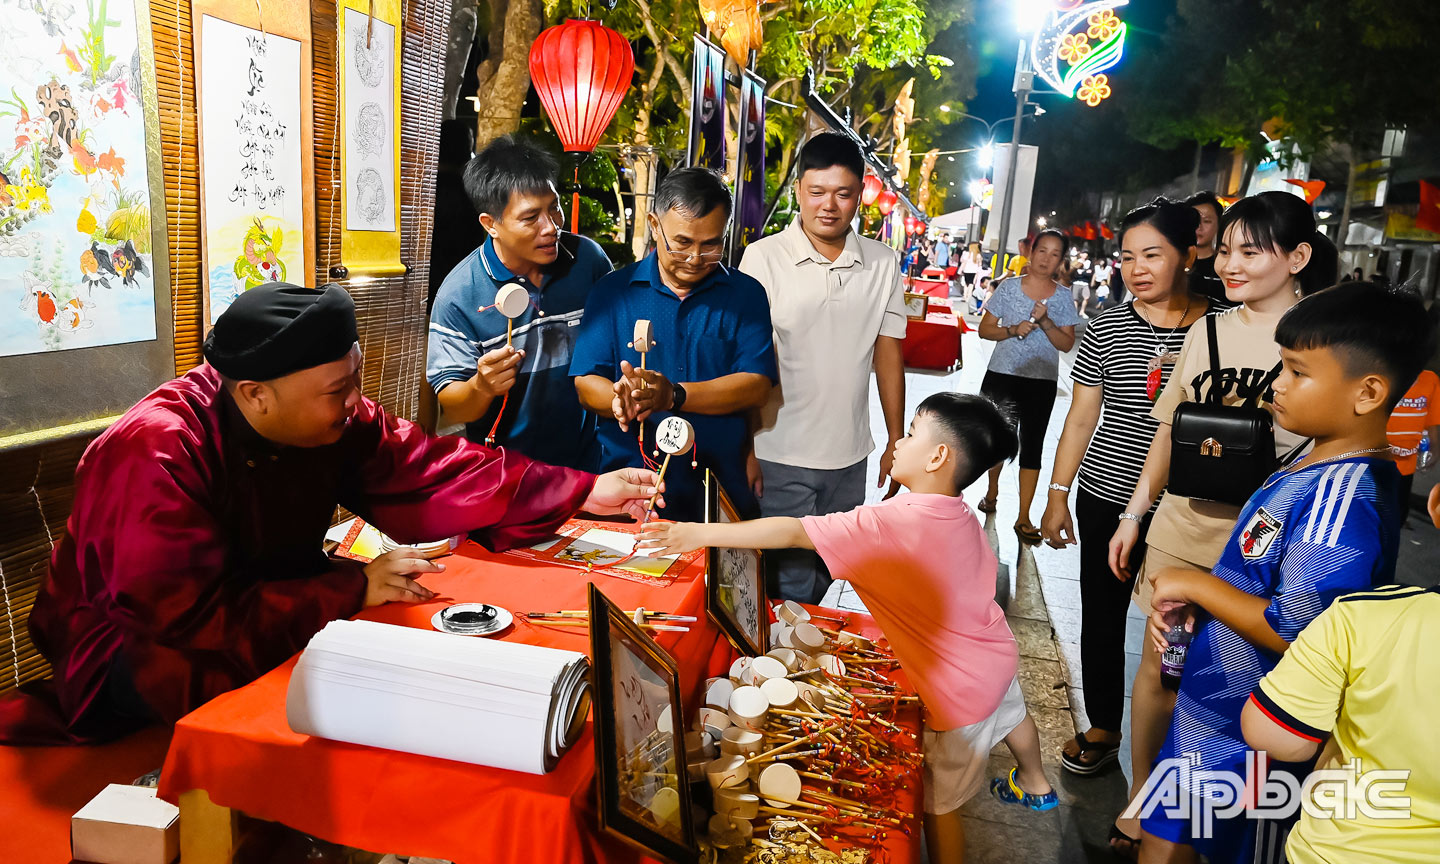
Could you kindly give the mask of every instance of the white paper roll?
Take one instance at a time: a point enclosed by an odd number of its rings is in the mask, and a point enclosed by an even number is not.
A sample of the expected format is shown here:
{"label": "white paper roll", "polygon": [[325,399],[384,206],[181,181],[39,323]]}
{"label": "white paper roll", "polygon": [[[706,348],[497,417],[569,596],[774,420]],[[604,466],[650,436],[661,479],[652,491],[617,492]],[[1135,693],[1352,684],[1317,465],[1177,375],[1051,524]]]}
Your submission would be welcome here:
{"label": "white paper roll", "polygon": [[588,703],[588,658],[580,653],[513,642],[492,641],[376,622],[339,620],[332,622],[312,638],[292,673],[286,704],[287,722],[294,732],[352,743],[537,774],[548,772],[581,732]]}

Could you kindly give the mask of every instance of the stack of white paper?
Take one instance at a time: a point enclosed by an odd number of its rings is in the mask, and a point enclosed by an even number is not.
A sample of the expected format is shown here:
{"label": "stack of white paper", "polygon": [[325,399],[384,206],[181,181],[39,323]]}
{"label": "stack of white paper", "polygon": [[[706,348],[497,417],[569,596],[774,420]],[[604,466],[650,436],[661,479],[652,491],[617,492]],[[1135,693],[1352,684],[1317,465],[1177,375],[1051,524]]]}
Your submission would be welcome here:
{"label": "stack of white paper", "polygon": [[588,706],[588,658],[580,653],[518,643],[495,641],[372,622],[333,621],[311,639],[294,670],[287,697],[287,719],[294,732],[353,743],[537,774],[551,770],[580,733]]}

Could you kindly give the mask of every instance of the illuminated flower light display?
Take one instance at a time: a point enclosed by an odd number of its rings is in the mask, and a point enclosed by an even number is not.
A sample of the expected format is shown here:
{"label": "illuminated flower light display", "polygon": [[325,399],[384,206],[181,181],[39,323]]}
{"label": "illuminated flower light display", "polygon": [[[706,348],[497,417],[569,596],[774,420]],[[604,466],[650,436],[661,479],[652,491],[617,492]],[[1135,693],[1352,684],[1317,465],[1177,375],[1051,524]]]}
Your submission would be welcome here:
{"label": "illuminated flower light display", "polygon": [[1094,107],[1113,93],[1109,76],[1103,73],[1117,65],[1122,59],[1127,26],[1113,11],[1128,4],[1129,0],[1095,0],[1088,2],[1056,1],[1054,9],[1046,15],[1032,41],[1032,64],[1037,73],[1056,90],[1070,98],[1077,98]]}

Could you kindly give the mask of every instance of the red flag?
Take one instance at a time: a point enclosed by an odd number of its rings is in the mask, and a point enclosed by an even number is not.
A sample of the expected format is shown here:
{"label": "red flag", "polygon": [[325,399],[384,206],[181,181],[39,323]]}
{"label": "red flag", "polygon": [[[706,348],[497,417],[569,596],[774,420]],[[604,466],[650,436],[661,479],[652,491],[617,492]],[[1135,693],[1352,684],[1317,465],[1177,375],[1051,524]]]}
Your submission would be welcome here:
{"label": "red flag", "polygon": [[1100,228],[1100,234],[1103,239],[1109,240],[1114,238],[1114,232],[1106,223],[1101,223]]}
{"label": "red flag", "polygon": [[1285,182],[1303,189],[1304,197],[1307,204],[1313,204],[1326,187],[1326,181],[1318,180],[1303,181],[1296,179],[1286,179]]}
{"label": "red flag", "polygon": [[1440,187],[1425,180],[1420,180],[1420,204],[1416,219],[1416,227],[1423,230],[1440,233]]}
{"label": "red flag", "polygon": [[1080,239],[1084,239],[1084,229],[1078,225],[1072,225],[1068,232],[1071,236]]}
{"label": "red flag", "polygon": [[1094,240],[1098,238],[1098,233],[1094,221],[1086,221],[1084,228],[1084,237],[1088,240]]}

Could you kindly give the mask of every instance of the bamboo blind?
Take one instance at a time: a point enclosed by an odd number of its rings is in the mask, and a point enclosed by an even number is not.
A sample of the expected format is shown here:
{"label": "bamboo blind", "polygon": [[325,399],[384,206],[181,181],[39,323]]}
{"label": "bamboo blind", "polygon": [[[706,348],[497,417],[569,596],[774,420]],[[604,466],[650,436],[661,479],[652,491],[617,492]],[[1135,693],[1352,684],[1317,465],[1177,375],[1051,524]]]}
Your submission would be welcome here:
{"label": "bamboo blind", "polygon": [[[414,419],[418,410],[426,346],[426,300],[445,55],[451,0],[406,0],[401,35],[401,201],[402,259],[410,268],[404,276],[342,282],[356,300],[364,362],[363,391],[398,416]],[[0,693],[50,672],[31,642],[26,624],[55,543],[59,540],[73,503],[73,477],[78,460],[93,436],[0,454]],[[203,320],[198,151],[189,0],[150,0],[168,228],[176,374],[182,374],[200,363]],[[313,38],[317,285],[331,281],[330,269],[339,264],[340,185],[337,129],[336,10],[334,0],[317,0],[312,5]]]}

